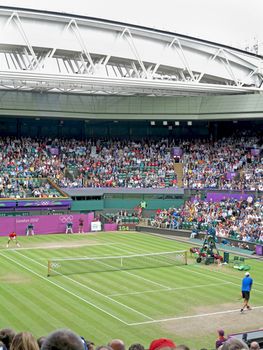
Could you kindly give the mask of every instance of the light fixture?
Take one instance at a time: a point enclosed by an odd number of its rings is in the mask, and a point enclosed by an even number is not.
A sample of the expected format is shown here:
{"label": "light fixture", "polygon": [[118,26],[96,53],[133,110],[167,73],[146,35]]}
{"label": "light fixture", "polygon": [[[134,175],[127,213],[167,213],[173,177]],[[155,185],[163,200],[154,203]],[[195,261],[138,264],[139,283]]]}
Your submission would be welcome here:
{"label": "light fixture", "polygon": [[155,121],[151,121],[150,124],[151,126],[155,126]]}
{"label": "light fixture", "polygon": [[172,124],[171,126],[170,124],[168,127],[169,130],[172,130],[173,128]]}
{"label": "light fixture", "polygon": [[192,126],[192,121],[188,121],[187,124],[188,126]]}
{"label": "light fixture", "polygon": [[167,121],[163,121],[163,125],[166,126],[168,125],[168,122]]}
{"label": "light fixture", "polygon": [[180,124],[180,122],[179,121],[175,121],[175,126],[179,126]]}

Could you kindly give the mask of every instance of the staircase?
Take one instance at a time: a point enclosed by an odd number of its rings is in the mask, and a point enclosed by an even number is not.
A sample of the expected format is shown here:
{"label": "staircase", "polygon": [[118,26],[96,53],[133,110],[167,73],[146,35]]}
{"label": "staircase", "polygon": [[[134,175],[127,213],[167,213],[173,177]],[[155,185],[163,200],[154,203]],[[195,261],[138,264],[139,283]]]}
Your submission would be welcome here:
{"label": "staircase", "polygon": [[180,163],[174,163],[174,170],[177,176],[177,181],[178,187],[183,187],[183,163],[179,162]]}

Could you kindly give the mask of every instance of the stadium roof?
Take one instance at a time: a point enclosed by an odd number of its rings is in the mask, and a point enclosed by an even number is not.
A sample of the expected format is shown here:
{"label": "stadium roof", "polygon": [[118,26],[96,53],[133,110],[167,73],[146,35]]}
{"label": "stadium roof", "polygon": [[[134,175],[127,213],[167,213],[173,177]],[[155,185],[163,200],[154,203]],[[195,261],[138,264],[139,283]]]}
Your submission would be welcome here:
{"label": "stadium roof", "polygon": [[4,6],[0,6],[0,21],[4,29],[0,38],[0,57],[2,63],[0,69],[0,89],[7,90],[34,91],[43,92],[45,91],[96,95],[141,95],[152,96],[203,95],[226,94],[255,93],[263,91],[263,65],[261,56],[218,43],[168,31],[120,22],[74,14]]}

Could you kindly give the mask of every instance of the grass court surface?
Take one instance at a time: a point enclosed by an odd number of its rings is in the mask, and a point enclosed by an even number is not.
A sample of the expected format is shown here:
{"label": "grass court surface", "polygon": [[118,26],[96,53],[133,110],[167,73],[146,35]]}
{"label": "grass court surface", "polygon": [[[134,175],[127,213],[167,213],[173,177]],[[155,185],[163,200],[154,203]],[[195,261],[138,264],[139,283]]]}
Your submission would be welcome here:
{"label": "grass court surface", "polygon": [[246,263],[251,266],[251,273],[254,283],[251,299],[252,311],[246,311],[243,315],[239,312],[242,302],[240,298],[240,287],[244,272],[236,270],[229,266],[196,264],[194,260],[189,259],[189,265],[76,274],[47,277],[47,260],[53,258],[116,256],[164,252],[188,249],[191,245],[143,233],[128,232],[130,233],[97,233],[65,235],[48,235],[18,238],[22,248],[17,248],[11,244],[6,249],[7,237],[0,237],[0,280],[1,284],[0,303],[0,328],[10,327],[18,331],[30,330],[37,338],[59,328],[69,328],[88,339],[94,341],[98,345],[107,343],[111,338],[122,338],[127,345],[140,341],[147,348],[151,340],[161,337],[171,337],[177,344],[185,343],[192,349],[213,348],[218,328],[224,328],[227,334],[242,331],[262,328],[263,310],[263,262],[247,258]]}

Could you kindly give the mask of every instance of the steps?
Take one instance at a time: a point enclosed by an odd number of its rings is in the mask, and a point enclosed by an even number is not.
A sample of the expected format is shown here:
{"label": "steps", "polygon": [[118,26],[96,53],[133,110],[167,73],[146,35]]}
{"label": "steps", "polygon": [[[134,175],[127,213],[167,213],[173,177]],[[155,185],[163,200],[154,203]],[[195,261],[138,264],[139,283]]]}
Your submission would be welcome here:
{"label": "steps", "polygon": [[177,163],[174,163],[174,170],[177,176],[177,181],[178,187],[183,187],[183,163],[179,163],[181,162]]}

